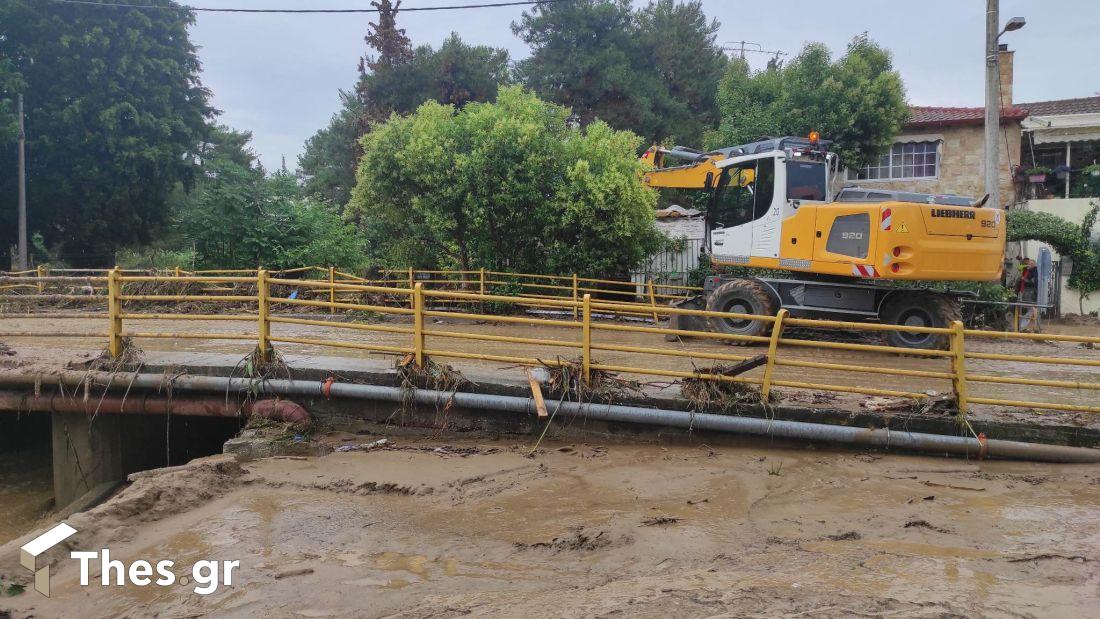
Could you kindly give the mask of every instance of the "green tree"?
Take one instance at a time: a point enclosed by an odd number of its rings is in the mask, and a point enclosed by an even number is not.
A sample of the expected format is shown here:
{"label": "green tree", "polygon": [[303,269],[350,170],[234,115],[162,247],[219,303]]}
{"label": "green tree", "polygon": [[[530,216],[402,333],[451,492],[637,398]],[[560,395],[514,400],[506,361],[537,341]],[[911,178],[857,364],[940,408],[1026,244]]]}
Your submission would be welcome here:
{"label": "green tree", "polygon": [[372,82],[369,78],[380,73],[388,75],[392,69],[410,62],[414,54],[411,43],[404,30],[396,26],[396,20],[402,0],[398,0],[394,3],[389,0],[371,0],[371,6],[378,10],[378,22],[369,22],[368,32],[364,38],[368,48],[376,51],[375,55],[368,54],[359,59],[360,79],[356,87],[356,92],[364,113],[360,121],[360,134],[365,133],[369,122],[384,119],[394,110],[391,105],[377,90],[372,88]]}
{"label": "green tree", "polygon": [[329,126],[321,130],[307,141],[304,152],[299,159],[299,166],[307,194],[340,207],[346,205],[355,181],[355,172],[361,150],[357,139],[369,129],[369,123],[382,121],[392,113],[408,114],[425,101],[434,100],[441,103],[462,106],[471,101],[491,101],[496,97],[498,86],[509,81],[509,59],[505,50],[484,46],[471,46],[462,41],[457,34],[452,34],[437,51],[430,46],[419,46],[398,65],[392,62],[372,64],[375,68],[361,76],[356,96],[341,92],[342,108],[331,120]]}
{"label": "green tree", "polygon": [[416,48],[405,62],[398,64],[381,66],[361,76],[357,89],[361,100],[366,106],[366,116],[372,121],[384,120],[393,112],[409,114],[425,101],[432,100],[445,104],[460,106],[472,101],[490,101],[496,96],[498,86],[509,80],[508,55],[505,50],[484,46],[470,46],[453,32],[437,51],[427,45]]}
{"label": "green tree", "polygon": [[727,58],[715,42],[720,23],[716,20],[708,21],[700,1],[678,2],[671,0],[656,0],[637,14],[637,39],[640,43],[638,53],[644,58],[648,56],[662,84],[668,91],[670,104],[660,111],[658,125],[650,139],[673,138],[686,145],[700,146],[705,133],[715,127],[718,121],[718,110],[716,98],[718,84],[727,64]]}
{"label": "green tree", "polygon": [[[152,11],[16,0],[0,3],[0,84],[6,99],[14,86],[24,91],[27,129],[29,229],[40,232],[48,246],[59,246],[62,258],[76,265],[110,265],[116,246],[149,241],[166,220],[169,195],[181,183],[192,183],[196,170],[194,149],[202,140],[213,112],[199,78],[199,62],[186,30],[195,17],[184,9]],[[14,243],[15,209],[0,209],[0,243]],[[0,195],[15,195],[15,174],[0,174]],[[0,170],[14,170],[15,148],[4,148],[0,154]],[[153,0],[154,5],[178,7],[177,3],[167,0]]]}
{"label": "green tree", "polygon": [[371,258],[384,266],[458,267],[466,271],[473,266],[538,272],[621,273],[641,262],[659,243],[651,215],[656,195],[641,184],[636,152],[641,140],[631,133],[615,131],[600,121],[583,130],[569,126],[570,110],[543,101],[515,86],[501,89],[496,103],[471,103],[461,109],[428,101],[409,117],[392,116],[363,139],[364,153],[358,172],[358,182],[346,214],[365,230]]}
{"label": "green tree", "polygon": [[716,122],[714,91],[725,64],[725,56],[714,42],[719,23],[707,20],[698,1],[656,0],[640,11],[633,11],[630,0],[578,0],[574,2],[540,5],[525,14],[511,27],[531,48],[532,54],[517,65],[520,81],[547,99],[572,108],[582,125],[600,119],[617,128],[632,130],[650,141],[672,138],[698,145],[704,131]]}
{"label": "green tree", "polygon": [[177,218],[177,248],[193,248],[195,261],[200,267],[217,268],[285,268],[308,265],[337,265],[348,268],[363,267],[363,242],[354,226],[345,222],[338,212],[320,202],[303,196],[296,177],[282,171],[267,177],[247,146],[249,134],[221,128],[215,132],[212,141],[204,147],[204,176],[193,192],[182,199]]}
{"label": "green tree", "polygon": [[298,163],[299,175],[303,183],[305,194],[325,202],[342,207],[347,203],[355,183],[355,171],[360,151],[358,143],[359,133],[359,120],[363,113],[363,108],[354,94],[340,91],[342,107],[331,119],[329,126],[320,130],[306,142],[304,152],[299,156]]}
{"label": "green tree", "polygon": [[833,147],[847,166],[858,167],[870,163],[889,147],[908,115],[903,84],[897,71],[893,69],[890,54],[864,34],[853,39],[844,56],[834,62],[827,48],[819,43],[809,43],[794,60],[784,66],[773,63],[765,70],[752,72],[744,60],[736,59],[731,62],[718,88],[718,103],[721,119],[718,129],[708,137],[708,147],[715,148],[749,142],[762,135],[806,135],[813,130],[819,131],[824,138],[835,141]]}

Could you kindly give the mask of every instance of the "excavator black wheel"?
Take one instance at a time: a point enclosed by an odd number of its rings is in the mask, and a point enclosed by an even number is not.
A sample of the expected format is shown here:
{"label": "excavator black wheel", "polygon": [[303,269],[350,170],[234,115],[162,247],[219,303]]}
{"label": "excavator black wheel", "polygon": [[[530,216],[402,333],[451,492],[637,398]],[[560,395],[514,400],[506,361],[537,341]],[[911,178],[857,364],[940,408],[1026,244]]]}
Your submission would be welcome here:
{"label": "excavator black wheel", "polygon": [[[747,279],[734,279],[721,285],[712,292],[708,298],[706,307],[707,311],[756,315],[775,316],[777,309],[777,303],[767,287],[759,282]],[[749,319],[718,317],[708,317],[708,323],[711,331],[726,334],[748,336],[764,336],[769,332],[770,323]],[[750,342],[728,340],[728,343],[744,345]]]}
{"label": "excavator black wheel", "polygon": [[[957,302],[942,294],[929,292],[920,294],[910,293],[900,294],[887,300],[880,317],[883,323],[919,327],[949,328],[954,321],[961,320],[961,313]],[[917,333],[901,331],[887,331],[887,339],[890,346],[930,350],[947,350],[950,346],[950,338],[947,334],[927,333]]]}

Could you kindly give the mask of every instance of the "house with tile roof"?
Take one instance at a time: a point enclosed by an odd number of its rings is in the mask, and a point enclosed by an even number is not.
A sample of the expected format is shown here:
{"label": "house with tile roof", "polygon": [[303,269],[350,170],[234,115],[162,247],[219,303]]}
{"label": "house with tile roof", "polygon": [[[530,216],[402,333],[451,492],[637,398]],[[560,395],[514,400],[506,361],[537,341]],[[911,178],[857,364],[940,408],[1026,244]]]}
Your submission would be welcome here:
{"label": "house with tile roof", "polygon": [[[889,151],[881,156],[879,161],[857,170],[847,170],[846,185],[851,186],[878,187],[925,193],[950,194],[978,197],[984,195],[984,107],[942,107],[910,106],[911,115]],[[1012,104],[1012,51],[1003,48],[1000,54],[1002,103],[1001,116],[1000,178],[1003,207],[1010,204],[1015,193],[1014,170],[1020,159],[1022,123],[1028,116],[1027,108]]]}
{"label": "house with tile roof", "polygon": [[[1003,208],[1020,208],[1051,213],[1080,225],[1100,191],[1100,96],[1032,102],[1013,101],[1013,51],[1000,47],[1001,131],[999,178]],[[940,107],[910,106],[911,115],[889,151],[872,165],[846,172],[845,185],[895,189],[925,193],[952,194],[976,197],[984,196],[984,107]],[[1100,310],[1100,298],[1084,299],[1065,284],[1073,266],[1062,260],[1060,286],[1056,286],[1055,300],[1065,312],[1094,312]],[[1044,244],[1028,242],[1008,248],[1009,259],[1018,254],[1034,258]],[[1096,83],[1086,86],[1095,91]]]}

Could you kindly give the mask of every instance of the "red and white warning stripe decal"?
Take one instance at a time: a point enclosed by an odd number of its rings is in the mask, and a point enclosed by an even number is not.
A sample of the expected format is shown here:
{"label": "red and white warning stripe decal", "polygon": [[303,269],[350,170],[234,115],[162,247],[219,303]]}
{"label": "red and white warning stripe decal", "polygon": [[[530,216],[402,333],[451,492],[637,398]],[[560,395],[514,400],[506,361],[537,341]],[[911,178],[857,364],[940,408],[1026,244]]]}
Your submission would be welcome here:
{"label": "red and white warning stripe decal", "polygon": [[892,223],[892,211],[889,207],[882,210],[882,218],[881,229],[884,231],[890,231]]}
{"label": "red and white warning stripe decal", "polygon": [[860,265],[852,264],[852,272],[853,276],[864,278],[874,278],[879,276],[874,266],[866,265]]}

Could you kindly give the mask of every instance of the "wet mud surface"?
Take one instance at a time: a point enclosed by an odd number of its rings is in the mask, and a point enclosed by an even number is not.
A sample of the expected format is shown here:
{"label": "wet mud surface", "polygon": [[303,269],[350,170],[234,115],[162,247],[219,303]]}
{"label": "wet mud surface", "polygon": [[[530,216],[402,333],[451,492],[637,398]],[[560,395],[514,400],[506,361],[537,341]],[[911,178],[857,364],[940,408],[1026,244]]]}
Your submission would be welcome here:
{"label": "wet mud surface", "polygon": [[[75,561],[63,560],[54,569],[54,596],[47,599],[30,592],[0,602],[16,616],[269,616],[273,617],[620,616],[942,616],[1077,617],[1093,615],[1100,601],[1100,466],[1061,466],[741,447],[547,443],[531,458],[529,446],[506,442],[436,442],[400,439],[389,447],[303,459],[268,459],[240,465],[218,456],[177,470],[146,473],[104,505],[68,520],[79,530],[73,547],[108,548],[122,560],[172,558],[185,567],[200,559],[241,560],[234,584],[204,598],[185,587],[79,587]],[[20,568],[9,559],[15,543],[0,548],[0,573],[10,575]],[[358,443],[378,438],[342,436],[331,440]]]}

